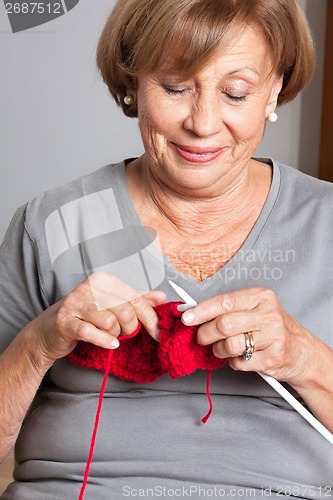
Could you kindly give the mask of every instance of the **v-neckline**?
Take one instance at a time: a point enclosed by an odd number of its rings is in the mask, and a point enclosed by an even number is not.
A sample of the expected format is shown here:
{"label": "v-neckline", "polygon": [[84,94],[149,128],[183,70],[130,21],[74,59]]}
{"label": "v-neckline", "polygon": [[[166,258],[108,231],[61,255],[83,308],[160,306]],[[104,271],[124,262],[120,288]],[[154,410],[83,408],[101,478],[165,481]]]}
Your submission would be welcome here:
{"label": "v-neckline", "polygon": [[[274,160],[258,158],[257,160],[272,166],[272,180],[268,195],[260,213],[251,231],[240,248],[228,262],[215,273],[202,281],[198,281],[194,278],[179,271],[165,255],[155,246],[153,257],[159,256],[159,260],[163,259],[168,275],[177,276],[177,279],[185,284],[187,283],[192,286],[196,286],[198,290],[205,290],[216,283],[216,281],[224,278],[230,270],[234,268],[242,262],[255,247],[260,236],[263,231],[277,200],[280,188],[281,174],[278,165]],[[115,179],[117,183],[117,189],[120,194],[120,203],[126,200],[122,207],[122,217],[124,225],[131,227],[144,248],[149,252],[149,246],[152,242],[149,237],[145,237],[143,231],[135,231],[136,227],[144,227],[130,194],[126,173],[126,165],[132,160],[126,160],[114,165],[114,169]]]}

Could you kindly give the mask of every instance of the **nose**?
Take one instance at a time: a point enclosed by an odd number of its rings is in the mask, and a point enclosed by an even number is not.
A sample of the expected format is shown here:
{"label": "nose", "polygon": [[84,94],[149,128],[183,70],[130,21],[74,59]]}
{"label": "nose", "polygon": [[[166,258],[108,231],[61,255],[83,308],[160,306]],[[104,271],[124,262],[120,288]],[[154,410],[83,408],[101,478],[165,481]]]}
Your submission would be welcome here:
{"label": "nose", "polygon": [[185,129],[192,132],[199,137],[207,137],[212,136],[220,132],[223,127],[222,111],[218,102],[218,98],[214,95],[204,96],[197,96],[193,103],[191,105],[187,116],[183,124]]}

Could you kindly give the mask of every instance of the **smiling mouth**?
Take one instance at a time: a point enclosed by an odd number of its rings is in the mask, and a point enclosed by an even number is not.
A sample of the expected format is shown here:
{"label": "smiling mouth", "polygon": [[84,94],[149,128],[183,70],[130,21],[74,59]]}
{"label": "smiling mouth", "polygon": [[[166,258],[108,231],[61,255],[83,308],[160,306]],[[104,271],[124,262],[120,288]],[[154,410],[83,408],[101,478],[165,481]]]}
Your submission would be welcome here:
{"label": "smiling mouth", "polygon": [[228,148],[224,147],[222,148],[202,147],[193,147],[189,146],[179,145],[175,143],[171,143],[179,156],[189,162],[199,164],[208,163],[214,160],[224,152]]}

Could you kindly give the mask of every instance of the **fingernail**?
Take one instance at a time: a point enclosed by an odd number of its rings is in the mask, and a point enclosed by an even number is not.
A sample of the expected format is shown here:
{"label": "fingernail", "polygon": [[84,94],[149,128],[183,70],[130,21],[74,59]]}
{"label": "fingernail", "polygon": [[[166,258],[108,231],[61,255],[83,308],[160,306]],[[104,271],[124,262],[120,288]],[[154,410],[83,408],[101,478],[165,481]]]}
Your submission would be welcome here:
{"label": "fingernail", "polygon": [[118,348],[120,344],[118,340],[119,339],[115,339],[111,340],[110,344],[112,349]]}
{"label": "fingernail", "polygon": [[195,318],[195,314],[189,310],[182,315],[182,319],[184,323],[190,324]]}

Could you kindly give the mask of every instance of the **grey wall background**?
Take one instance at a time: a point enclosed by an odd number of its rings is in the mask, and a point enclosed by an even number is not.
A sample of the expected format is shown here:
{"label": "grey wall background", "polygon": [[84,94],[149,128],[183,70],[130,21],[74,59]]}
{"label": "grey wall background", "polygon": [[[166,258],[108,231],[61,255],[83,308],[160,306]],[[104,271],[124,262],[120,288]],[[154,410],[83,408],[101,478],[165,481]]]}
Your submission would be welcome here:
{"label": "grey wall background", "polygon": [[[4,2],[0,2],[0,227],[0,241],[2,241],[5,231],[16,208],[43,191],[94,170],[106,164],[143,153],[136,120],[125,118],[110,97],[95,68],[95,50],[98,38],[107,16],[115,2],[111,0],[80,0],[79,4],[65,15],[47,24],[16,34],[12,33],[5,11]],[[279,121],[273,125],[268,125],[263,141],[257,153],[262,156],[270,156],[316,176],[318,167],[325,29],[326,0],[302,0],[302,4],[310,20],[316,40],[318,56],[316,75],[310,87],[292,103],[279,110]]]}

